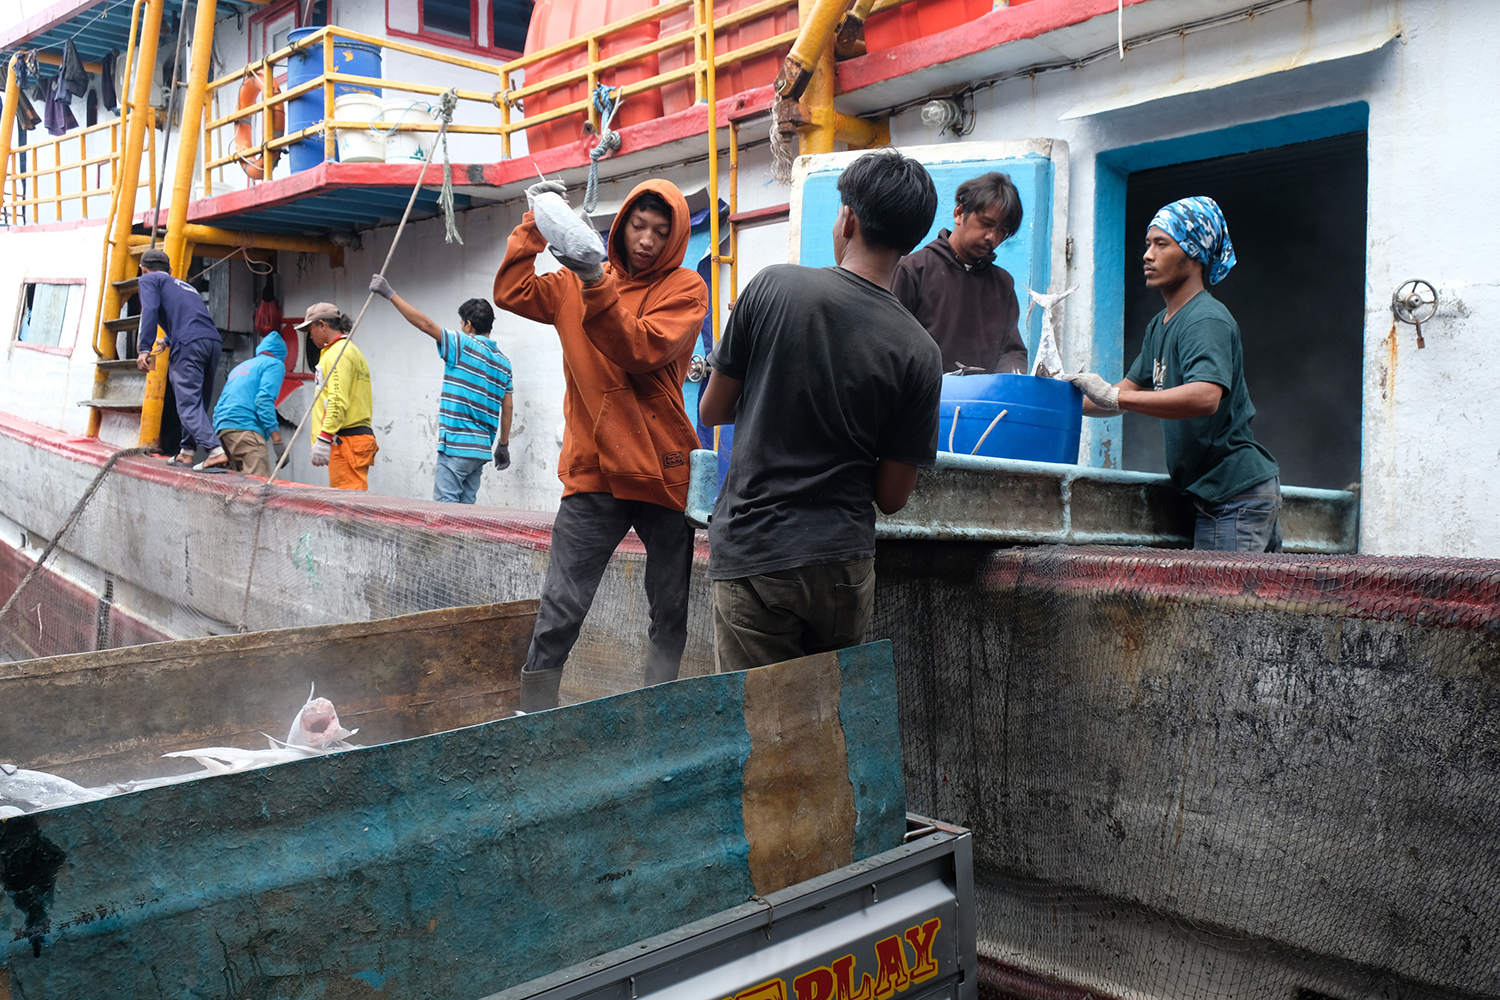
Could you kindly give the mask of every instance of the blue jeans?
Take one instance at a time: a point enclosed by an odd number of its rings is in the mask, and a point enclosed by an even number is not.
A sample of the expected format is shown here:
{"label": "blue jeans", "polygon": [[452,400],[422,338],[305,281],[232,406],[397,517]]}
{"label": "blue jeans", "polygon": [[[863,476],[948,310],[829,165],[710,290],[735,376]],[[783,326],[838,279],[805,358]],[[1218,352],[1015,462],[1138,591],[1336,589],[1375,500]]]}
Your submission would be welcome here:
{"label": "blue jeans", "polygon": [[1279,477],[1272,477],[1218,504],[1208,504],[1195,498],[1196,515],[1194,549],[1202,550],[1280,553],[1282,541],[1279,525],[1279,517],[1282,505]]}
{"label": "blue jeans", "polygon": [[482,469],[487,459],[458,457],[438,452],[433,500],[441,502],[474,504],[480,483]]}
{"label": "blue jeans", "polygon": [[169,358],[167,375],[174,392],[176,408],[182,427],[180,451],[191,453],[197,446],[211,451],[222,446],[215,433],[207,405],[207,397],[211,393],[214,375],[222,352],[222,341],[210,338],[200,338],[172,348]]}

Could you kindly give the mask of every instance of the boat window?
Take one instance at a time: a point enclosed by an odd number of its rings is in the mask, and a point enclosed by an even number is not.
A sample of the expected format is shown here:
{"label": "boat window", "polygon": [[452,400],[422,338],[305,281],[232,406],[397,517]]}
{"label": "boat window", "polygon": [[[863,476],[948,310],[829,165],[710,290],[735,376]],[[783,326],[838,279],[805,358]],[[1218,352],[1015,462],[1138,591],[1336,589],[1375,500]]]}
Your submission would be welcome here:
{"label": "boat window", "polygon": [[472,12],[469,0],[422,0],[421,14],[423,31],[471,41],[473,36],[471,16]]}
{"label": "boat window", "polygon": [[18,342],[36,347],[71,349],[81,313],[84,286],[81,282],[61,281],[39,281],[24,283],[16,336]]}
{"label": "boat window", "polygon": [[491,0],[491,16],[492,36],[491,43],[494,48],[519,54],[524,51],[533,5],[532,0]]}

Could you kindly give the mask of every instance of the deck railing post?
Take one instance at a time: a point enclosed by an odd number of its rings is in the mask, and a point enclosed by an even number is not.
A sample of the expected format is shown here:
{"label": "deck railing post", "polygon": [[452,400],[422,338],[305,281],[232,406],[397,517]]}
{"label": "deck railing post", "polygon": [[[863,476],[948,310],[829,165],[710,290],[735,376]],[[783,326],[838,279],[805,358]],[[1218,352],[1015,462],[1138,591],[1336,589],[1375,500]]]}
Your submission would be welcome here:
{"label": "deck railing post", "polygon": [[[18,52],[9,60],[4,96],[3,107],[0,111],[0,206],[4,203],[7,175],[11,153],[15,122],[20,96],[20,89],[17,71],[17,63],[23,56]],[[7,217],[5,221],[14,223],[14,219]]]}

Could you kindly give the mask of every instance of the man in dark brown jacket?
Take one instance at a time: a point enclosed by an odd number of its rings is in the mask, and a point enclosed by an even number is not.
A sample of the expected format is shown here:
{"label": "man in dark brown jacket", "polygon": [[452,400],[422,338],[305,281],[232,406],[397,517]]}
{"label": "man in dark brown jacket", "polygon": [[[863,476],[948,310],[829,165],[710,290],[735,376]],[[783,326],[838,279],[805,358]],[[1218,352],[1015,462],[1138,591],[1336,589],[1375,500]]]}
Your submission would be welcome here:
{"label": "man in dark brown jacket", "polygon": [[942,230],[934,241],[898,262],[890,290],[925,328],[940,348],[945,373],[961,367],[992,373],[1028,372],[1027,350],[1018,328],[1019,308],[1013,276],[994,263],[996,248],[1019,229],[1023,218],[1020,196],[1007,174],[993,172],[968,180],[957,189],[953,230]]}

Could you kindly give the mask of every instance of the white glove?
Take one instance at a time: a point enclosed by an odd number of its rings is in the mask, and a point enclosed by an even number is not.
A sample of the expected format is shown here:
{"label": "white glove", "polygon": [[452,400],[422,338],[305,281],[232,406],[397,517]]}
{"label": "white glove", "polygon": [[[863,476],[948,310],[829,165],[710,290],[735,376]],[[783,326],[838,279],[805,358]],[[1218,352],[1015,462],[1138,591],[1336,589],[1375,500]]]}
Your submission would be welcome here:
{"label": "white glove", "polygon": [[1095,373],[1080,372],[1075,374],[1064,374],[1060,377],[1072,383],[1082,390],[1088,399],[1101,409],[1111,411],[1118,411],[1118,388]]}
{"label": "white glove", "polygon": [[313,444],[311,451],[311,462],[314,467],[325,467],[329,465],[331,454],[332,440],[321,435]]}
{"label": "white glove", "polygon": [[584,285],[591,286],[602,280],[603,274],[602,263],[580,261],[559,253],[554,248],[552,252],[558,261],[571,270],[581,279]]}
{"label": "white glove", "polygon": [[378,273],[371,276],[369,287],[369,291],[379,295],[389,301],[393,299],[395,293],[392,287],[384,276]]}
{"label": "white glove", "polygon": [[525,192],[529,209],[534,209],[534,200],[537,195],[544,193],[554,193],[561,197],[566,195],[567,187],[560,182],[543,180],[528,187]]}

